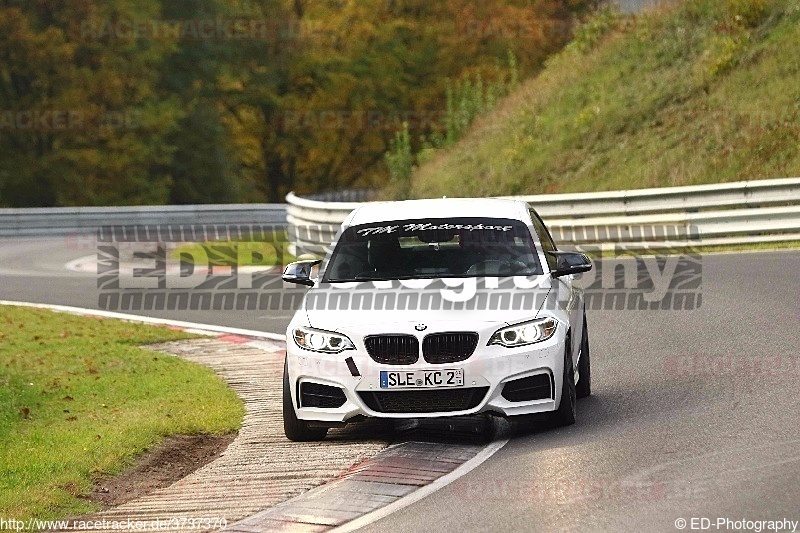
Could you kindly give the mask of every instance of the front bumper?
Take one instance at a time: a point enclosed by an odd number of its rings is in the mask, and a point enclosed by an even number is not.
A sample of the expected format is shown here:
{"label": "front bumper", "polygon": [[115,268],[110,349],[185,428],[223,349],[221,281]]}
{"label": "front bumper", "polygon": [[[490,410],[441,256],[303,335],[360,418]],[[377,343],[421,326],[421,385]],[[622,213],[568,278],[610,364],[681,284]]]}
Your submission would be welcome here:
{"label": "front bumper", "polygon": [[[563,326],[559,325],[556,335],[543,342],[518,348],[509,348],[495,345],[487,346],[483,336],[475,351],[469,359],[455,363],[431,364],[422,359],[411,365],[388,365],[375,362],[358,342],[356,350],[348,350],[336,355],[323,354],[302,349],[295,345],[292,339],[287,339],[287,361],[292,400],[299,420],[340,423],[359,415],[389,419],[446,417],[484,413],[492,413],[503,416],[513,416],[554,411],[559,404],[562,391],[565,335]],[[416,405],[428,397],[439,397],[443,395],[431,391],[453,391],[471,389],[475,391],[467,408],[458,410],[390,412],[380,411],[370,392],[386,395],[402,392],[411,399],[418,392]],[[385,371],[460,369],[464,372],[464,387],[446,388],[425,387],[407,389],[381,389],[379,373]],[[522,401],[510,401],[502,396],[505,383],[536,375],[547,375],[551,384],[550,398]],[[299,399],[301,387],[305,383],[315,383],[341,389],[346,398],[340,407],[304,407]],[[474,398],[479,391],[481,398]]]}

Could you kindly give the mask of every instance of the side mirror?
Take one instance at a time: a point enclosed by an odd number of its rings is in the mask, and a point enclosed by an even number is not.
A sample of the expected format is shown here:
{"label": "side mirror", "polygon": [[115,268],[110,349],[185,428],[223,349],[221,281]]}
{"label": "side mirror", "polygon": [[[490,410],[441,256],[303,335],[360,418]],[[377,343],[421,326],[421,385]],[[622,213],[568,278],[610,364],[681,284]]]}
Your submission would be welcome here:
{"label": "side mirror", "polygon": [[313,267],[321,262],[321,260],[306,260],[291,263],[286,267],[283,273],[282,278],[284,281],[308,286],[313,286],[314,282],[311,278],[311,271]]}
{"label": "side mirror", "polygon": [[551,272],[552,276],[556,278],[562,276],[586,272],[592,269],[592,263],[586,254],[577,252],[555,251],[548,251],[547,254],[556,259],[556,268]]}

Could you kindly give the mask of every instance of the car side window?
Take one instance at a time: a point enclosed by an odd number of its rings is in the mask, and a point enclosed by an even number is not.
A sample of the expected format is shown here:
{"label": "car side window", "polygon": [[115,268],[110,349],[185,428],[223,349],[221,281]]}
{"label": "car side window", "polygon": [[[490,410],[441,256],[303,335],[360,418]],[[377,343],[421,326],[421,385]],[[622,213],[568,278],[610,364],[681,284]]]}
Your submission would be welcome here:
{"label": "car side window", "polygon": [[555,244],[549,232],[538,214],[534,210],[530,210],[530,213],[532,221],[542,247],[545,252],[546,260],[551,271],[555,269],[556,265],[556,259],[547,253],[550,251],[557,251]]}

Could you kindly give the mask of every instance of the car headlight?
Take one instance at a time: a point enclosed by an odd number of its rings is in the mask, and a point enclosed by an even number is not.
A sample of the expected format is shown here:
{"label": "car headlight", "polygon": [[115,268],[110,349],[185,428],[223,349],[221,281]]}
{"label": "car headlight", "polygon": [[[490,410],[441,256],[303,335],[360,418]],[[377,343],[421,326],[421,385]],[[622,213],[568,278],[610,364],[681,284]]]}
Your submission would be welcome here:
{"label": "car headlight", "polygon": [[353,343],[347,336],[328,331],[304,327],[298,327],[293,330],[293,337],[296,344],[301,348],[312,351],[335,354],[350,349],[355,349]]}
{"label": "car headlight", "polygon": [[488,345],[498,344],[507,347],[517,347],[532,344],[546,340],[552,337],[557,328],[557,323],[555,319],[551,318],[544,318],[517,324],[500,329],[493,334],[488,343]]}

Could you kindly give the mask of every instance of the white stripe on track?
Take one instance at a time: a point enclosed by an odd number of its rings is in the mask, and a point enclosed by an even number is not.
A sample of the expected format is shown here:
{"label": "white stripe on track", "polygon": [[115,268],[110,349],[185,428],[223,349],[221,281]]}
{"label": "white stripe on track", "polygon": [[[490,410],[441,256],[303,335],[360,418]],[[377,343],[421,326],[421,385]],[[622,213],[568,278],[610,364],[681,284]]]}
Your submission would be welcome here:
{"label": "white stripe on track", "polygon": [[467,474],[487,460],[506,445],[511,439],[507,439],[491,442],[474,457],[451,472],[388,505],[344,524],[330,531],[330,533],[347,533],[357,530],[415,503],[430,495]]}
{"label": "white stripe on track", "polygon": [[284,335],[252,330],[222,326],[196,323],[113,312],[60,305],[0,300],[0,305],[38,308],[81,315],[95,316],[107,318],[112,318],[141,323],[170,326],[191,330],[190,332],[204,334],[223,334],[238,335],[283,342],[286,340]]}

